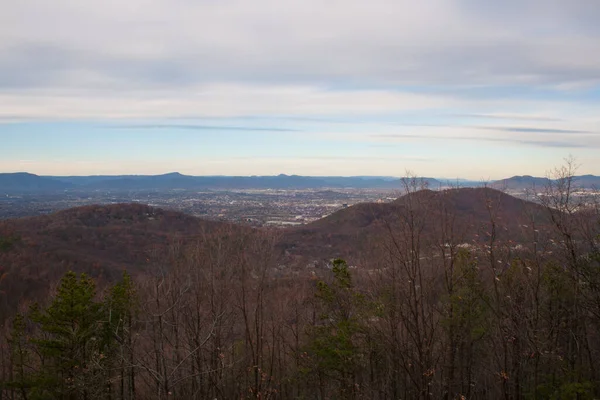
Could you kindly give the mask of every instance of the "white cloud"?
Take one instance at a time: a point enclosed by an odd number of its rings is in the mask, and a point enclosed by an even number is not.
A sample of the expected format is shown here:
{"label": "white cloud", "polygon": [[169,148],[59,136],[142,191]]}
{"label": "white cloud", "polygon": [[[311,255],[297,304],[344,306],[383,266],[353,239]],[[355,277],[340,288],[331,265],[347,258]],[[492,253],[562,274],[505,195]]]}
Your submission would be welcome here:
{"label": "white cloud", "polygon": [[512,0],[495,4],[470,0],[434,0],[423,2],[408,0],[277,0],[199,0],[143,0],[90,2],[69,0],[20,0],[4,4],[0,22],[1,85],[7,87],[46,87],[111,88],[121,91],[177,86],[183,90],[192,85],[220,82],[249,82],[265,84],[420,85],[580,85],[600,79],[600,30],[596,23],[600,16],[600,8],[595,0],[559,1]]}
{"label": "white cloud", "polygon": [[106,93],[96,90],[91,97],[84,91],[67,91],[56,93],[50,89],[33,93],[28,92],[0,94],[0,118],[80,118],[151,118],[196,116],[225,117],[245,115],[290,115],[372,114],[447,107],[457,103],[450,98],[442,96],[432,96],[376,90],[333,91],[317,87],[295,86],[267,86],[222,84],[190,88],[184,92],[173,90],[164,90],[151,93],[134,91],[122,94]]}

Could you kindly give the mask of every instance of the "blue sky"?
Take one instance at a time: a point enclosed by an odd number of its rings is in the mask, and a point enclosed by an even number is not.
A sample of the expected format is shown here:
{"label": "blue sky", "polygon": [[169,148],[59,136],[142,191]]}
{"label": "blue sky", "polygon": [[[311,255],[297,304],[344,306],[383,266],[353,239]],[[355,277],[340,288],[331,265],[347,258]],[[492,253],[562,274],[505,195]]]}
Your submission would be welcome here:
{"label": "blue sky", "polygon": [[600,174],[600,56],[600,4],[595,0],[532,0],[493,2],[466,0],[432,0],[424,3],[405,0],[283,0],[221,0],[131,0],[126,3],[114,0],[88,5],[72,0],[24,0],[4,5],[0,23],[0,172],[26,171],[49,175],[188,173],[198,175],[306,174],[310,175],[402,175],[408,170],[426,176],[495,179],[517,174],[543,175],[570,154],[581,164],[580,173]]}

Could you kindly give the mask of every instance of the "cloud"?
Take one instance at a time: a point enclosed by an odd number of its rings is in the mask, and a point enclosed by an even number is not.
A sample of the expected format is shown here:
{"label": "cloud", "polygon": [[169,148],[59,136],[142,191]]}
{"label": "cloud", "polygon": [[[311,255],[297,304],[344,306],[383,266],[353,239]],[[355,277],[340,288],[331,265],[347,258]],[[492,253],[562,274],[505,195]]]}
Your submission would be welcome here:
{"label": "cloud", "polygon": [[456,114],[451,116],[459,118],[465,118],[488,119],[501,120],[524,121],[547,122],[553,122],[562,121],[562,119],[554,117],[537,115],[511,114]]}
{"label": "cloud", "polygon": [[41,0],[22,0],[5,4],[0,19],[0,76],[2,89],[63,88],[97,88],[121,91],[170,87],[185,88],[189,86],[228,82],[274,85],[442,85],[455,87],[477,85],[573,85],[600,80],[599,28],[600,10],[595,0],[559,1],[512,0],[491,6],[474,0],[434,0],[423,2],[404,0],[373,0],[367,4],[362,0],[288,0],[284,1],[266,0],[246,1],[130,0],[125,7],[121,1],[108,0],[94,6],[67,0],[56,0],[50,4]]}
{"label": "cloud", "polygon": [[548,140],[541,139],[537,140],[521,138],[493,137],[479,136],[458,136],[454,135],[450,136],[432,135],[395,134],[375,134],[370,136],[374,138],[390,139],[395,141],[407,139],[417,139],[423,141],[434,140],[457,141],[484,142],[505,143],[540,147],[561,148],[575,148],[600,147],[600,146],[589,146],[591,145],[572,141]]}
{"label": "cloud", "polygon": [[450,97],[382,90],[368,89],[348,91],[336,91],[321,87],[301,86],[221,84],[210,85],[189,87],[184,91],[167,88],[154,92],[134,91],[117,94],[110,92],[94,91],[90,94],[82,90],[64,91],[43,90],[32,94],[28,91],[13,93],[0,93],[0,116],[4,115],[23,119],[40,118],[54,119],[58,118],[73,119],[117,118],[232,117],[254,115],[289,115],[304,116],[374,114],[411,110],[424,110],[451,106],[458,103]]}
{"label": "cloud", "polygon": [[552,133],[563,134],[592,134],[597,135],[598,133],[594,132],[578,130],[563,129],[545,128],[519,127],[490,126],[483,127],[474,127],[477,129],[483,129],[501,131],[509,132],[528,133],[547,133],[554,134]]}
{"label": "cloud", "polygon": [[130,124],[128,125],[114,125],[108,126],[108,128],[115,129],[130,129],[153,130],[157,129],[176,130],[188,130],[211,131],[223,130],[226,131],[253,131],[276,132],[298,132],[301,130],[295,129],[283,128],[275,127],[229,126],[205,125],[185,124]]}
{"label": "cloud", "polygon": [[519,141],[514,141],[517,143],[528,145],[544,147],[569,148],[583,148],[596,147],[600,147],[600,146],[592,146],[581,143],[570,142],[566,141],[539,140],[521,140]]}

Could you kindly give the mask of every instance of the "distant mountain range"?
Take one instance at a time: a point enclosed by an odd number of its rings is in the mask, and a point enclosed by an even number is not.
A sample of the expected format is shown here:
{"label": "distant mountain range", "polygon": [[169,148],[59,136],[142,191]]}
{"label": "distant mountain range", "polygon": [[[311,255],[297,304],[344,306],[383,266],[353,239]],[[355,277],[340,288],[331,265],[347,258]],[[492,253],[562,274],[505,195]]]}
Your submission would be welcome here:
{"label": "distant mountain range", "polygon": [[[346,188],[369,189],[402,189],[402,182],[399,178],[358,176],[350,177],[318,177],[291,175],[263,176],[190,176],[177,173],[158,175],[80,176],[42,176],[26,173],[1,173],[0,178],[0,194],[52,192],[70,190],[173,190],[177,189],[192,190],[200,190],[211,189],[220,190],[243,189],[293,189]],[[549,182],[548,178],[543,178],[528,176],[515,176],[510,178],[492,182],[491,186],[498,189],[518,190],[533,187],[543,187]],[[435,189],[448,186],[471,187],[483,186],[481,182],[458,179],[448,180],[425,177],[421,179],[426,182],[429,188]],[[600,188],[600,177],[592,175],[576,176],[578,186],[588,188],[595,187]]]}
{"label": "distant mountain range", "polygon": [[[515,176],[505,179],[496,181],[491,184],[491,187],[501,190],[522,190],[534,188],[540,189],[545,187],[552,181],[548,178],[525,175],[523,176]],[[575,184],[577,187],[591,189],[591,188],[600,189],[600,176],[588,175],[574,176]]]}
{"label": "distant mountain range", "polygon": [[21,192],[29,192],[52,191],[64,190],[72,188],[73,185],[69,182],[63,181],[48,177],[44,177],[27,173],[5,173],[0,175],[0,193]]}
{"label": "distant mountain range", "polygon": [[[397,178],[381,177],[317,177],[290,175],[264,176],[191,176],[174,173],[159,175],[88,176],[41,176],[25,173],[5,173],[0,175],[0,193],[31,192],[40,192],[70,190],[167,190],[181,189],[191,190],[214,189],[218,190],[237,189],[300,189],[323,188],[396,189],[401,188],[401,181]],[[443,183],[433,178],[421,178],[431,187],[440,187]]]}

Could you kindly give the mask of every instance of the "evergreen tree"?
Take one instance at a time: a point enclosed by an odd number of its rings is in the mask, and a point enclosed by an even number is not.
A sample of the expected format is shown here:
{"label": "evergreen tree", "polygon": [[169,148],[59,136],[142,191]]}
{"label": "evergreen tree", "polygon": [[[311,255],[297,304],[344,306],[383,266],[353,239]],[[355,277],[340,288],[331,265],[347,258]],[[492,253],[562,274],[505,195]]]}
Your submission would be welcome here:
{"label": "evergreen tree", "polygon": [[[104,302],[105,311],[107,318],[104,335],[104,344],[110,351],[111,358],[106,361],[111,365],[106,370],[108,375],[106,380],[112,380],[114,371],[118,373],[116,378],[118,399],[135,398],[135,372],[134,368],[133,337],[132,333],[134,317],[137,310],[137,294],[131,276],[125,271],[121,280],[111,288]],[[108,391],[112,390],[109,384]]]}
{"label": "evergreen tree", "polygon": [[43,310],[36,306],[32,307],[31,318],[39,328],[40,332],[32,341],[37,348],[40,359],[40,368],[36,378],[36,384],[32,389],[31,398],[82,399],[98,398],[103,387],[101,371],[106,357],[104,353],[103,327],[104,322],[101,303],[95,301],[95,285],[92,279],[83,274],[78,278],[74,272],[68,272],[62,279],[55,298],[47,309]]}
{"label": "evergreen tree", "polygon": [[311,365],[312,372],[318,375],[322,395],[328,392],[327,382],[331,382],[336,388],[338,398],[356,398],[360,390],[360,386],[357,380],[356,372],[363,356],[361,349],[364,317],[361,313],[364,302],[363,296],[354,288],[347,263],[341,259],[335,259],[332,268],[334,279],[331,285],[323,281],[318,282],[316,297],[322,312],[319,318],[310,330],[311,338],[308,348],[308,359]]}

